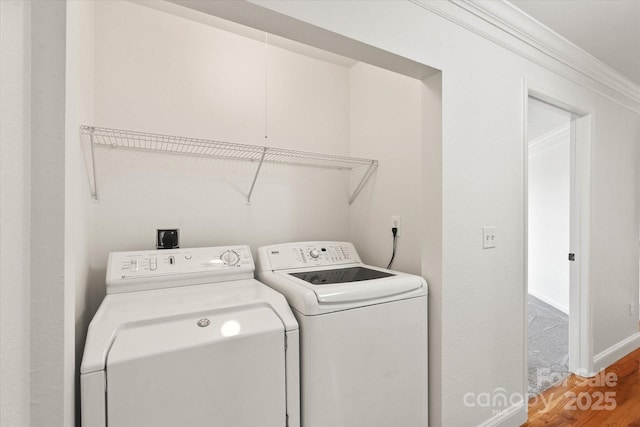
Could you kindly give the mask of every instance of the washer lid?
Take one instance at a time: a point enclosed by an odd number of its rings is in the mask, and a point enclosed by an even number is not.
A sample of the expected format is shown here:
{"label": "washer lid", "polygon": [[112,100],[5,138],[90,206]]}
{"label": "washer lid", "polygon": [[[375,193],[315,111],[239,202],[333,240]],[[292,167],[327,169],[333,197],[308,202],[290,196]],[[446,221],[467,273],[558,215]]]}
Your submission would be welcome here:
{"label": "washer lid", "polygon": [[[363,279],[357,281],[347,282],[338,282],[322,286],[312,285],[319,304],[358,302],[362,302],[381,299],[405,294],[419,289],[423,286],[421,281],[407,277],[398,280],[393,278],[396,275],[388,275],[389,278]],[[345,272],[347,276],[353,273]]]}
{"label": "washer lid", "polygon": [[359,266],[354,267],[340,268],[336,269],[324,270],[307,271],[295,273],[288,273],[293,276],[317,286],[340,283],[345,283],[369,280],[378,279],[396,275],[394,273],[381,271]]}
{"label": "washer lid", "polygon": [[[260,279],[284,295],[292,308],[306,315],[313,315],[354,308],[397,300],[427,295],[427,283],[422,277],[378,268],[360,264],[352,264],[340,269],[332,268],[299,269],[273,272],[267,272],[259,273]],[[347,281],[350,277],[358,280]],[[321,282],[326,279],[325,283]]]}
{"label": "washer lid", "polygon": [[111,345],[121,331],[143,323],[156,323],[165,319],[204,315],[222,311],[226,312],[242,310],[253,307],[265,307],[274,312],[281,322],[285,330],[298,330],[298,325],[284,297],[272,289],[254,279],[247,279],[235,281],[124,293],[107,295],[101,305],[89,326],[81,368],[82,374],[105,369],[107,356]]}

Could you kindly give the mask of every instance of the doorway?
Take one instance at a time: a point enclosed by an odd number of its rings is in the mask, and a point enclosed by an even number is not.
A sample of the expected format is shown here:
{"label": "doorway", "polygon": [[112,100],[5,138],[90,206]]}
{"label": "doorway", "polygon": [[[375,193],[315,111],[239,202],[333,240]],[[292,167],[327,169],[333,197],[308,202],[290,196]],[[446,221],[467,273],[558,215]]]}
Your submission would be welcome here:
{"label": "doorway", "polygon": [[593,375],[592,345],[590,334],[590,298],[588,285],[590,162],[591,115],[530,88],[526,88],[524,109],[525,135],[525,240],[525,258],[524,331],[526,337],[524,393],[531,397],[560,381],[571,373],[587,376]]}
{"label": "doorway", "polygon": [[528,245],[528,342],[528,394],[533,397],[569,375],[569,303],[570,273],[567,255],[570,251],[571,138],[571,114],[561,109],[531,97],[528,101]]}

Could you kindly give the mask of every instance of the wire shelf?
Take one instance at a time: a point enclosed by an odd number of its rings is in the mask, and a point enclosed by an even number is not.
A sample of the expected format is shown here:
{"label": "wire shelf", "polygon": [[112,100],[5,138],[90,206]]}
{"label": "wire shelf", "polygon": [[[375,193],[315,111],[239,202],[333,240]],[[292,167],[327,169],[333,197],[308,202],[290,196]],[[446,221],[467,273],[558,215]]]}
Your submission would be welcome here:
{"label": "wire shelf", "polygon": [[92,162],[90,175],[93,179],[91,186],[92,195],[97,201],[97,195],[93,146],[108,146],[136,150],[152,151],[203,157],[252,161],[259,162],[247,199],[249,202],[263,162],[310,167],[326,168],[342,170],[352,170],[366,167],[367,169],[349,200],[349,205],[353,202],[379,164],[377,160],[359,158],[252,145],[177,136],[90,126],[81,126],[81,134],[87,136],[90,145]]}

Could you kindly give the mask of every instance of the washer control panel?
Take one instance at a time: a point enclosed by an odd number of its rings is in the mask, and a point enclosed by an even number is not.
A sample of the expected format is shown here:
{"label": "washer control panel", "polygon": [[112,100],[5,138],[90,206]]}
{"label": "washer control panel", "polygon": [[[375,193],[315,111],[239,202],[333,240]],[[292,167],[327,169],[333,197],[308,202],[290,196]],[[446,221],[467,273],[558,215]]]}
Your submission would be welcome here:
{"label": "washer control panel", "polygon": [[315,266],[328,266],[352,263],[361,263],[360,259],[352,243],[344,242],[300,242],[294,243],[268,246],[259,249],[260,253],[260,258],[264,258],[265,253],[269,264],[261,266],[262,271],[267,270],[276,270]]}
{"label": "washer control panel", "polygon": [[[186,285],[229,280],[229,275],[253,278],[254,264],[249,247],[245,245],[240,246],[195,248],[187,249],[154,250],[129,252],[113,252],[109,256],[106,279],[108,293]],[[148,283],[156,284],[150,287]]]}

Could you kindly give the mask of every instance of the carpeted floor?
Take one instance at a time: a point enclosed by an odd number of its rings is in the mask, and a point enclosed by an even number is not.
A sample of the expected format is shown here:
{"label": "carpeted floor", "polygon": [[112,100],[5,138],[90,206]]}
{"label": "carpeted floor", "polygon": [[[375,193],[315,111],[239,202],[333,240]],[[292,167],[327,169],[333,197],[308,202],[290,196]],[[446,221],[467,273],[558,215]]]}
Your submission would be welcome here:
{"label": "carpeted floor", "polygon": [[535,396],[569,376],[568,365],[569,356],[568,351],[568,316],[564,313],[534,297],[529,294],[528,299],[528,385],[529,398]]}

